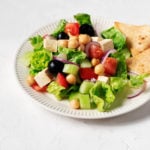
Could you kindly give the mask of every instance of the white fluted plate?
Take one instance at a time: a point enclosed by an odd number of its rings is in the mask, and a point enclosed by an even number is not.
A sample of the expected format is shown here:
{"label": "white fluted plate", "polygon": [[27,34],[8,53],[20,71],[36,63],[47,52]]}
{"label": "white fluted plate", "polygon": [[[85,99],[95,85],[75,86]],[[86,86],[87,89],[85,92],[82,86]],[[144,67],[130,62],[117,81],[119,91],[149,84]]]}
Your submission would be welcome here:
{"label": "white fluted plate", "polygon": [[[33,98],[33,100],[45,108],[51,111],[52,112],[62,115],[75,118],[90,119],[99,119],[112,117],[124,114],[138,108],[150,100],[150,86],[148,87],[147,88],[145,92],[137,97],[134,98],[129,100],[129,99],[126,100],[123,105],[109,112],[99,112],[96,110],[75,110],[70,108],[69,106],[69,102],[66,100],[62,101],[58,101],[53,95],[46,93],[48,94],[39,93],[35,91],[30,87],[28,86],[26,82],[26,78],[28,74],[28,68],[21,63],[20,58],[28,51],[32,50],[32,48],[27,38],[22,45],[20,47],[16,55],[15,64],[15,72],[18,80],[21,86],[25,92]],[[99,33],[105,29],[109,28],[109,27],[113,26],[113,21],[103,17],[96,17],[92,19],[92,21],[93,25],[97,32],[98,33]],[[29,37],[40,34],[41,35],[50,34],[56,26],[58,22],[55,22],[40,28]],[[69,21],[73,21],[72,17],[71,19],[66,19]]]}

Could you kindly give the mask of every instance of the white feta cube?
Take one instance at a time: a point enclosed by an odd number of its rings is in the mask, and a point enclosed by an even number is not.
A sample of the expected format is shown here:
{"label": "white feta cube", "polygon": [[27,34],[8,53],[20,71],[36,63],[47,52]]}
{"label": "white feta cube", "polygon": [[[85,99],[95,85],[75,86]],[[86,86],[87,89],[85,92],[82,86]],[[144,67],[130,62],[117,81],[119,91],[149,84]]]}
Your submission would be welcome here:
{"label": "white feta cube", "polygon": [[98,42],[102,40],[102,37],[97,37],[99,36],[95,37],[91,37],[92,41]]}
{"label": "white feta cube", "polygon": [[100,41],[99,42],[103,51],[108,51],[106,50],[114,49],[114,45],[112,39],[102,39],[104,40]]}
{"label": "white feta cube", "polygon": [[49,70],[45,69],[43,70],[37,74],[34,78],[37,83],[40,87],[43,87],[52,81],[52,75],[50,75],[47,71]]}
{"label": "white feta cube", "polygon": [[105,76],[98,76],[98,79],[96,80],[106,83],[109,81],[109,77]]}
{"label": "white feta cube", "polygon": [[57,44],[58,44],[56,39],[52,39],[48,36],[47,35],[44,39],[43,44],[45,49],[47,49],[53,52],[56,52],[57,50]]}

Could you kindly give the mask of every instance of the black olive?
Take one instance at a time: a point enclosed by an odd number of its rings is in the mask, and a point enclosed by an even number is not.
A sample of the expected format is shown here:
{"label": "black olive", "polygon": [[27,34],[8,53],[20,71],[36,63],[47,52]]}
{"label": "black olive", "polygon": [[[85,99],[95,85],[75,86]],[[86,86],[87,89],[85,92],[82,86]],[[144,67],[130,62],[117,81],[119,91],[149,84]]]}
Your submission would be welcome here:
{"label": "black olive", "polygon": [[60,61],[56,60],[53,60],[49,62],[48,65],[48,71],[53,74],[57,74],[58,72],[62,72],[64,65],[64,63]]}
{"label": "black olive", "polygon": [[68,33],[67,35],[65,32],[60,32],[57,37],[57,39],[69,39]]}
{"label": "black olive", "polygon": [[79,30],[80,32],[80,34],[87,34],[91,36],[95,36],[96,35],[94,29],[91,25],[87,24],[82,24],[84,25],[81,25]]}

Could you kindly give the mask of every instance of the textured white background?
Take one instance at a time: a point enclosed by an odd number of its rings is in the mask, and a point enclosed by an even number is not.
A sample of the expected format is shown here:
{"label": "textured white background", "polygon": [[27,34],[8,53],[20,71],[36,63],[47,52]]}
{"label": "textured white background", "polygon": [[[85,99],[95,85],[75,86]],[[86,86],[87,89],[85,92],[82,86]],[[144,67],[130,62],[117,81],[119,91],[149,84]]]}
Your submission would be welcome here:
{"label": "textured white background", "polygon": [[19,86],[15,77],[14,66],[14,60],[17,50],[22,43],[29,35],[40,27],[60,18],[69,17],[79,12],[86,12],[92,15],[99,16],[106,16],[120,21],[133,23],[136,24],[150,24],[150,5],[149,0],[91,0],[11,0],[0,0],[0,150],[77,150],[122,150],[142,150],[140,149],[149,150],[150,148],[150,103],[148,103],[137,110],[122,116],[114,118],[102,120],[82,120],[63,117],[52,113],[35,104],[32,100]]}

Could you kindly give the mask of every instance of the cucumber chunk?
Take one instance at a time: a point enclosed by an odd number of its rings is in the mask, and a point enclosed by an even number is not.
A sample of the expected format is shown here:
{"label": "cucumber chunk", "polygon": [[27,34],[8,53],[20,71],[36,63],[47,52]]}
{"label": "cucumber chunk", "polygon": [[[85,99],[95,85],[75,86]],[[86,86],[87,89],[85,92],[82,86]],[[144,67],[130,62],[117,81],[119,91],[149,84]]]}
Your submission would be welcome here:
{"label": "cucumber chunk", "polygon": [[90,109],[91,107],[90,103],[90,99],[89,94],[81,94],[79,95],[80,107],[82,109]]}
{"label": "cucumber chunk", "polygon": [[77,75],[78,71],[79,71],[79,67],[77,65],[71,64],[65,64],[62,72],[69,74]]}
{"label": "cucumber chunk", "polygon": [[69,97],[70,102],[72,100],[79,99],[80,95],[80,93],[78,92],[72,92]]}
{"label": "cucumber chunk", "polygon": [[94,83],[90,81],[86,80],[84,80],[81,84],[79,90],[79,92],[84,94],[88,94],[90,89],[94,86]]}
{"label": "cucumber chunk", "polygon": [[89,94],[83,94],[79,92],[73,92],[75,93],[71,93],[69,97],[70,102],[71,100],[75,100],[75,99],[79,100],[80,104],[80,108],[83,109],[91,109],[91,104]]}
{"label": "cucumber chunk", "polygon": [[81,68],[91,68],[92,66],[91,62],[87,59],[86,59],[82,61],[80,65]]}

